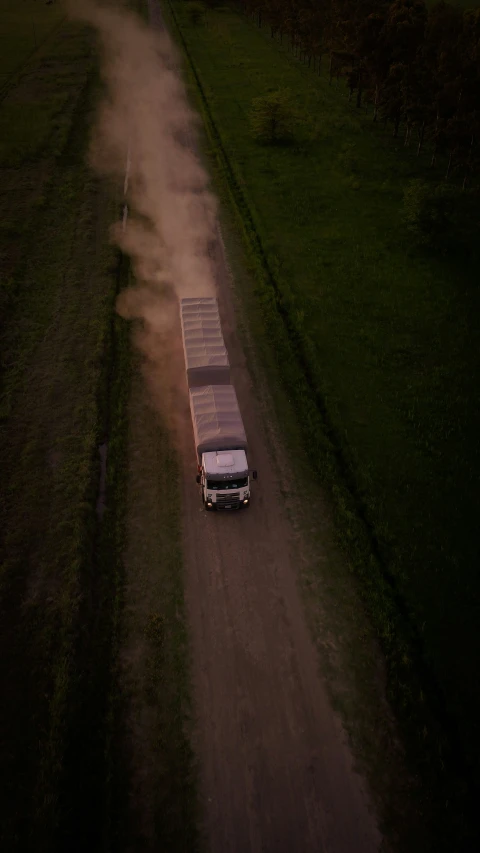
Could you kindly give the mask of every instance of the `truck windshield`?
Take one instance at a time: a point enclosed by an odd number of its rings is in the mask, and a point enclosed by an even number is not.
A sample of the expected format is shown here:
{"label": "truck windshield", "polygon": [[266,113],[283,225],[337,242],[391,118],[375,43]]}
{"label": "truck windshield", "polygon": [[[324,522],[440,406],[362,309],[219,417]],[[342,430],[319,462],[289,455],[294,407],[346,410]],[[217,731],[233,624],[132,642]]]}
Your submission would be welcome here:
{"label": "truck windshield", "polygon": [[242,477],[235,480],[223,480],[207,479],[207,489],[215,490],[219,490],[238,489],[247,486],[248,482],[248,477]]}

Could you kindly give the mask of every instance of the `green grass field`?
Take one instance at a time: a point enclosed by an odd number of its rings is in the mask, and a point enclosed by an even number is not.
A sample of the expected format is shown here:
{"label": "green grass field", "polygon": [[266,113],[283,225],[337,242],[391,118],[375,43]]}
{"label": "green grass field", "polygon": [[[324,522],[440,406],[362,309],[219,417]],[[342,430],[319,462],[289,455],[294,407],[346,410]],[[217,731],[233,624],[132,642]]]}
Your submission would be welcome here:
{"label": "green grass field", "polygon": [[[480,698],[479,682],[472,676],[480,658],[480,641],[476,625],[479,597],[475,504],[479,464],[477,439],[479,416],[475,379],[479,368],[478,295],[475,271],[467,263],[414,255],[401,222],[402,192],[408,180],[420,175],[436,180],[426,169],[428,154],[418,160],[346,100],[341,89],[314,75],[251,23],[226,9],[208,13],[206,26],[191,27],[180,2],[174,8],[238,187],[253,216],[253,223],[279,290],[279,298],[324,411],[337,462],[374,539],[395,610],[386,613],[373,575],[362,569],[369,602],[388,646],[396,643],[394,615],[398,614],[439,687],[467,759],[478,768],[480,753],[477,720]],[[277,87],[288,87],[299,115],[294,146],[261,148],[251,136],[249,115],[253,98]],[[317,433],[317,476],[330,480],[324,455],[332,455],[307,399],[297,396],[310,444]],[[407,655],[393,677],[407,701],[413,704]],[[355,551],[356,528],[349,504],[341,514],[341,535]],[[275,303],[259,288],[268,315]],[[285,383],[294,372],[285,364]]]}

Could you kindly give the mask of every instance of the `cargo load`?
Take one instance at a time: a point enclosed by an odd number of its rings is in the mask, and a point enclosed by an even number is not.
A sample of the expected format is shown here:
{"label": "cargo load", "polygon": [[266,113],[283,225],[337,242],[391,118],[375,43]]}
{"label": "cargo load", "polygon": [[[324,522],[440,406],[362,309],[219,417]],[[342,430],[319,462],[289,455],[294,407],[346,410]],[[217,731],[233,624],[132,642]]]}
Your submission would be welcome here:
{"label": "cargo load", "polygon": [[187,298],[180,301],[180,313],[188,388],[210,385],[227,385],[231,382],[228,356],[223,337],[216,298]]}
{"label": "cargo load", "polygon": [[247,441],[235,391],[232,385],[210,385],[208,386],[191,388],[189,392],[192,419],[197,456],[200,462],[202,454],[211,451],[230,449],[247,450]]}

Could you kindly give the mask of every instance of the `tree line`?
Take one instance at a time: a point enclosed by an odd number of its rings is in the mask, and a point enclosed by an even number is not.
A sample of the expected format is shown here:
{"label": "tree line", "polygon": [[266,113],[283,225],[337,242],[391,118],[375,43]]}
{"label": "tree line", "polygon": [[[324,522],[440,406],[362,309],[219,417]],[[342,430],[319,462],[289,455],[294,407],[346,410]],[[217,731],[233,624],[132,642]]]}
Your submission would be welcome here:
{"label": "tree line", "polygon": [[295,54],[319,72],[324,56],[329,63],[330,79],[344,77],[358,107],[365,102],[372,104],[373,120],[391,124],[393,137],[399,137],[401,127],[405,147],[414,144],[418,157],[427,140],[430,144],[430,166],[435,167],[440,153],[447,155],[446,178],[454,171],[460,174],[464,189],[480,166],[480,8],[463,10],[442,1],[428,8],[423,0],[259,0],[240,0],[243,11],[254,16],[259,26],[269,26],[271,36],[287,40]]}

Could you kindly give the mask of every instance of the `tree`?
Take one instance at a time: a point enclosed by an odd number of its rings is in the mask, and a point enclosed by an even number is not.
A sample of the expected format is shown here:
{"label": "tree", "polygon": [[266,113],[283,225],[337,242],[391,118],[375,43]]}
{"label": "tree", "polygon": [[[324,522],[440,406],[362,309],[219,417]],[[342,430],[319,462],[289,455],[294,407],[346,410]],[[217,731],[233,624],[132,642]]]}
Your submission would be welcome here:
{"label": "tree", "polygon": [[271,38],[273,38],[276,34],[278,32],[282,33],[282,26],[284,22],[283,10],[281,0],[265,0],[265,13],[270,25]]}
{"label": "tree", "polygon": [[263,143],[272,144],[289,141],[293,136],[293,111],[288,90],[280,90],[255,98],[252,103],[251,123],[255,137]]}
{"label": "tree", "polygon": [[323,41],[326,16],[324,5],[319,3],[314,0],[302,0],[298,21],[298,26],[299,38],[308,60],[309,67],[313,58],[315,67],[315,60],[318,56],[319,64],[323,51]]}
{"label": "tree", "polygon": [[356,52],[361,61],[363,81],[366,89],[371,92],[374,105],[373,121],[376,121],[381,102],[381,94],[382,86],[388,74],[391,58],[391,52],[385,38],[385,23],[387,8],[385,2],[379,2],[374,10],[359,21],[356,34]]}
{"label": "tree", "polygon": [[462,139],[457,147],[459,164],[464,170],[463,187],[465,188],[471,176],[478,166],[480,130],[480,9],[472,9],[466,11],[463,16],[463,24],[460,44],[462,59],[462,96],[457,108],[458,118],[463,124]]}
{"label": "tree", "polygon": [[404,144],[408,145],[416,130],[416,155],[420,155],[425,139],[434,146],[430,165],[435,165],[438,151],[448,156],[447,177],[454,170],[462,170],[464,188],[469,184],[480,163],[480,9],[463,11],[442,1],[427,7],[425,0],[241,0],[243,8],[259,20],[263,17],[269,23],[271,36],[287,34],[294,52],[316,68],[316,61],[327,51],[330,55],[330,82],[333,76],[346,78],[351,97],[356,90],[356,106],[361,106],[363,97],[374,103],[373,119],[392,120],[394,137],[398,136],[401,121],[406,123]]}
{"label": "tree", "polygon": [[405,145],[409,144],[412,129],[417,127],[418,135],[417,156],[420,154],[424,139],[425,127],[433,123],[435,114],[432,104],[432,92],[434,88],[434,82],[430,73],[423,60],[422,53],[418,52],[414,61],[406,67],[401,84],[402,106],[402,113],[406,121]]}
{"label": "tree", "polygon": [[395,64],[399,63],[406,64],[413,62],[420,47],[423,43],[427,18],[427,10],[423,0],[394,0],[389,9],[386,20],[386,39],[390,46],[391,52],[391,61]]}
{"label": "tree", "polygon": [[300,33],[300,0],[283,0],[283,13],[284,29],[289,36],[292,49],[295,53],[296,48],[298,45]]}
{"label": "tree", "polygon": [[382,105],[381,111],[384,118],[393,120],[394,124],[394,137],[397,137],[399,128],[400,122],[404,114],[404,84],[405,78],[408,72],[408,66],[402,63],[395,63],[390,66],[389,72],[383,86]]}

